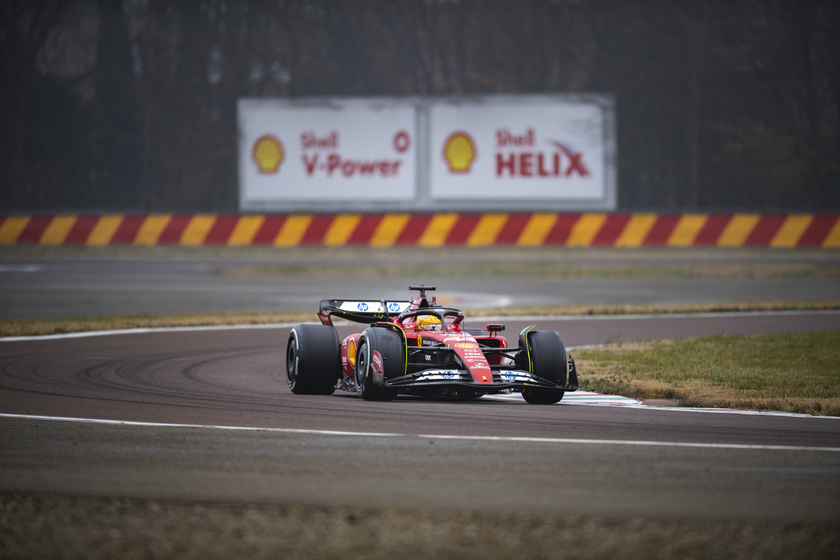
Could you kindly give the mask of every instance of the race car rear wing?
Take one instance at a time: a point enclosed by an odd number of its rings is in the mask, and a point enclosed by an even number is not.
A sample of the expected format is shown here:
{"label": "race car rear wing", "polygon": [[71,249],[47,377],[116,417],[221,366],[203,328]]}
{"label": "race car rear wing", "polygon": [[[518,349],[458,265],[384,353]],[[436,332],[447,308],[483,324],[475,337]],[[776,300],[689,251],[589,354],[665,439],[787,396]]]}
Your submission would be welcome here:
{"label": "race car rear wing", "polygon": [[408,309],[410,305],[409,302],[358,300],[325,299],[320,301],[318,316],[322,324],[332,326],[331,317],[334,315],[354,322],[370,324],[378,322],[384,322]]}

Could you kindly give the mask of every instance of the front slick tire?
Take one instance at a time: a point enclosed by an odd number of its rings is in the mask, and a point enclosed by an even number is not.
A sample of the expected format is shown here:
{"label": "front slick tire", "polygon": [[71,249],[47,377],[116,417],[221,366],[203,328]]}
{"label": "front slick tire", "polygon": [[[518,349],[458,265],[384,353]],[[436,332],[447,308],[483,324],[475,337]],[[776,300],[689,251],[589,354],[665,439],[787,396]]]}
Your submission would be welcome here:
{"label": "front slick tire", "polygon": [[[527,335],[531,361],[531,373],[546,380],[552,381],[562,386],[566,386],[568,371],[568,362],[564,344],[558,333],[551,331],[532,331]],[[521,391],[525,401],[531,404],[554,404],[561,401],[566,391],[557,389],[529,387]]]}
{"label": "front slick tire", "polygon": [[298,325],[291,330],[287,345],[286,360],[286,375],[289,388],[295,394],[324,395],[332,394],[335,390],[336,383],[341,374],[340,342],[336,330],[332,327],[324,325]]}
{"label": "front slick tire", "polygon": [[[401,335],[395,331],[383,328],[370,328],[365,330],[360,339],[356,362],[355,377],[359,394],[364,400],[375,401],[388,401],[394,399],[397,391],[382,386],[383,380],[403,375],[405,368],[404,360],[405,352]],[[378,354],[381,363],[382,375],[374,375],[374,353]]]}

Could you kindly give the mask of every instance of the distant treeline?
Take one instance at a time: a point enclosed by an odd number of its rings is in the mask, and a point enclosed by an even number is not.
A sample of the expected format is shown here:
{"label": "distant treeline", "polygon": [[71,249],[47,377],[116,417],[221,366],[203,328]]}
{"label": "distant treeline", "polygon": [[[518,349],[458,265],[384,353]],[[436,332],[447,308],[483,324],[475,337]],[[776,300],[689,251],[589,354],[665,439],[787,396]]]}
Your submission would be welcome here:
{"label": "distant treeline", "polygon": [[0,190],[3,210],[114,209],[124,211],[235,211],[237,207],[237,99],[243,97],[458,95],[505,93],[605,92],[615,95],[617,112],[619,208],[817,211],[840,208],[840,3],[832,0],[356,0],[5,0],[0,3]]}

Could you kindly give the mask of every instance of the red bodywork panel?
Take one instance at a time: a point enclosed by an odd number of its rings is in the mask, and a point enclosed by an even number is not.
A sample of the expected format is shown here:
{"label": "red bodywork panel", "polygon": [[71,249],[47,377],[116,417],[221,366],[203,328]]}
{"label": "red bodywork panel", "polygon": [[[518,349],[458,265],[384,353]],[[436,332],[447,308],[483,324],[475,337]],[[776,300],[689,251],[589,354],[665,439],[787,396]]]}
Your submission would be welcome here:
{"label": "red bodywork panel", "polygon": [[356,354],[361,333],[356,333],[347,337],[342,341],[341,348],[341,361],[344,374],[350,379],[355,381],[355,364]]}
{"label": "red bodywork panel", "polygon": [[468,370],[475,381],[482,384],[492,384],[492,374],[489,364],[474,337],[466,332],[423,332],[420,336],[425,339],[431,339],[442,343],[446,346],[452,348]]}
{"label": "red bodywork panel", "polygon": [[[398,316],[389,321],[401,330],[409,347],[421,347],[430,343],[438,343],[452,349],[477,383],[490,385],[493,381],[490,365],[501,365],[502,355],[494,355],[490,357],[490,363],[480,348],[479,341],[492,340],[491,347],[508,348],[507,340],[495,332],[486,333],[478,339],[473,335],[463,330],[461,322],[464,316],[456,317],[450,324],[432,329],[417,327],[415,315],[402,318]],[[356,355],[361,334],[356,333],[346,337],[341,343],[341,361],[344,374],[351,380],[355,380],[355,371]],[[431,307],[424,297],[411,302],[410,311],[420,310],[424,307]],[[381,361],[377,366],[377,356],[372,356],[373,375],[381,375],[382,369]],[[432,306],[436,303],[432,298]]]}

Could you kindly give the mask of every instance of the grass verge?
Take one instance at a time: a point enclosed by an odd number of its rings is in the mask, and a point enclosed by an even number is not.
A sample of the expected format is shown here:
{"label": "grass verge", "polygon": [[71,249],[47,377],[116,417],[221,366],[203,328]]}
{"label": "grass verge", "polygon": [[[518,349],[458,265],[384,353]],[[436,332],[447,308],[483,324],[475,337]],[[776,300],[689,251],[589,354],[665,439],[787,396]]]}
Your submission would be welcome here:
{"label": "grass verge", "polygon": [[646,263],[636,264],[631,263],[547,261],[457,262],[435,263],[385,262],[358,264],[343,262],[334,262],[327,265],[302,263],[236,267],[226,270],[225,274],[235,276],[277,276],[300,275],[373,277],[385,276],[424,277],[520,277],[525,267],[529,276],[561,278],[670,278],[761,279],[840,280],[840,266],[815,263]]}
{"label": "grass verge", "polygon": [[[251,325],[314,321],[318,319],[314,311],[296,311],[292,312],[248,312],[203,314],[137,315],[34,319],[12,319],[0,320],[0,337],[35,336],[81,332],[150,328],[237,325]],[[776,311],[823,311],[840,309],[840,301],[816,301],[760,302],[708,304],[665,305],[625,305],[603,306],[573,305],[495,308],[469,311],[468,317],[529,315],[548,316],[566,315],[575,316],[604,315],[706,313]]]}
{"label": "grass verge", "polygon": [[236,325],[253,325],[311,321],[318,319],[314,312],[241,312],[235,313],[153,315],[129,315],[119,316],[0,320],[0,337],[37,336],[82,332],[153,328]]}
{"label": "grass verge", "polygon": [[641,399],[675,399],[684,407],[732,408],[840,416],[840,331],[832,332],[745,336],[723,336],[693,339],[634,343],[577,351],[574,357],[581,372],[581,389]]}

